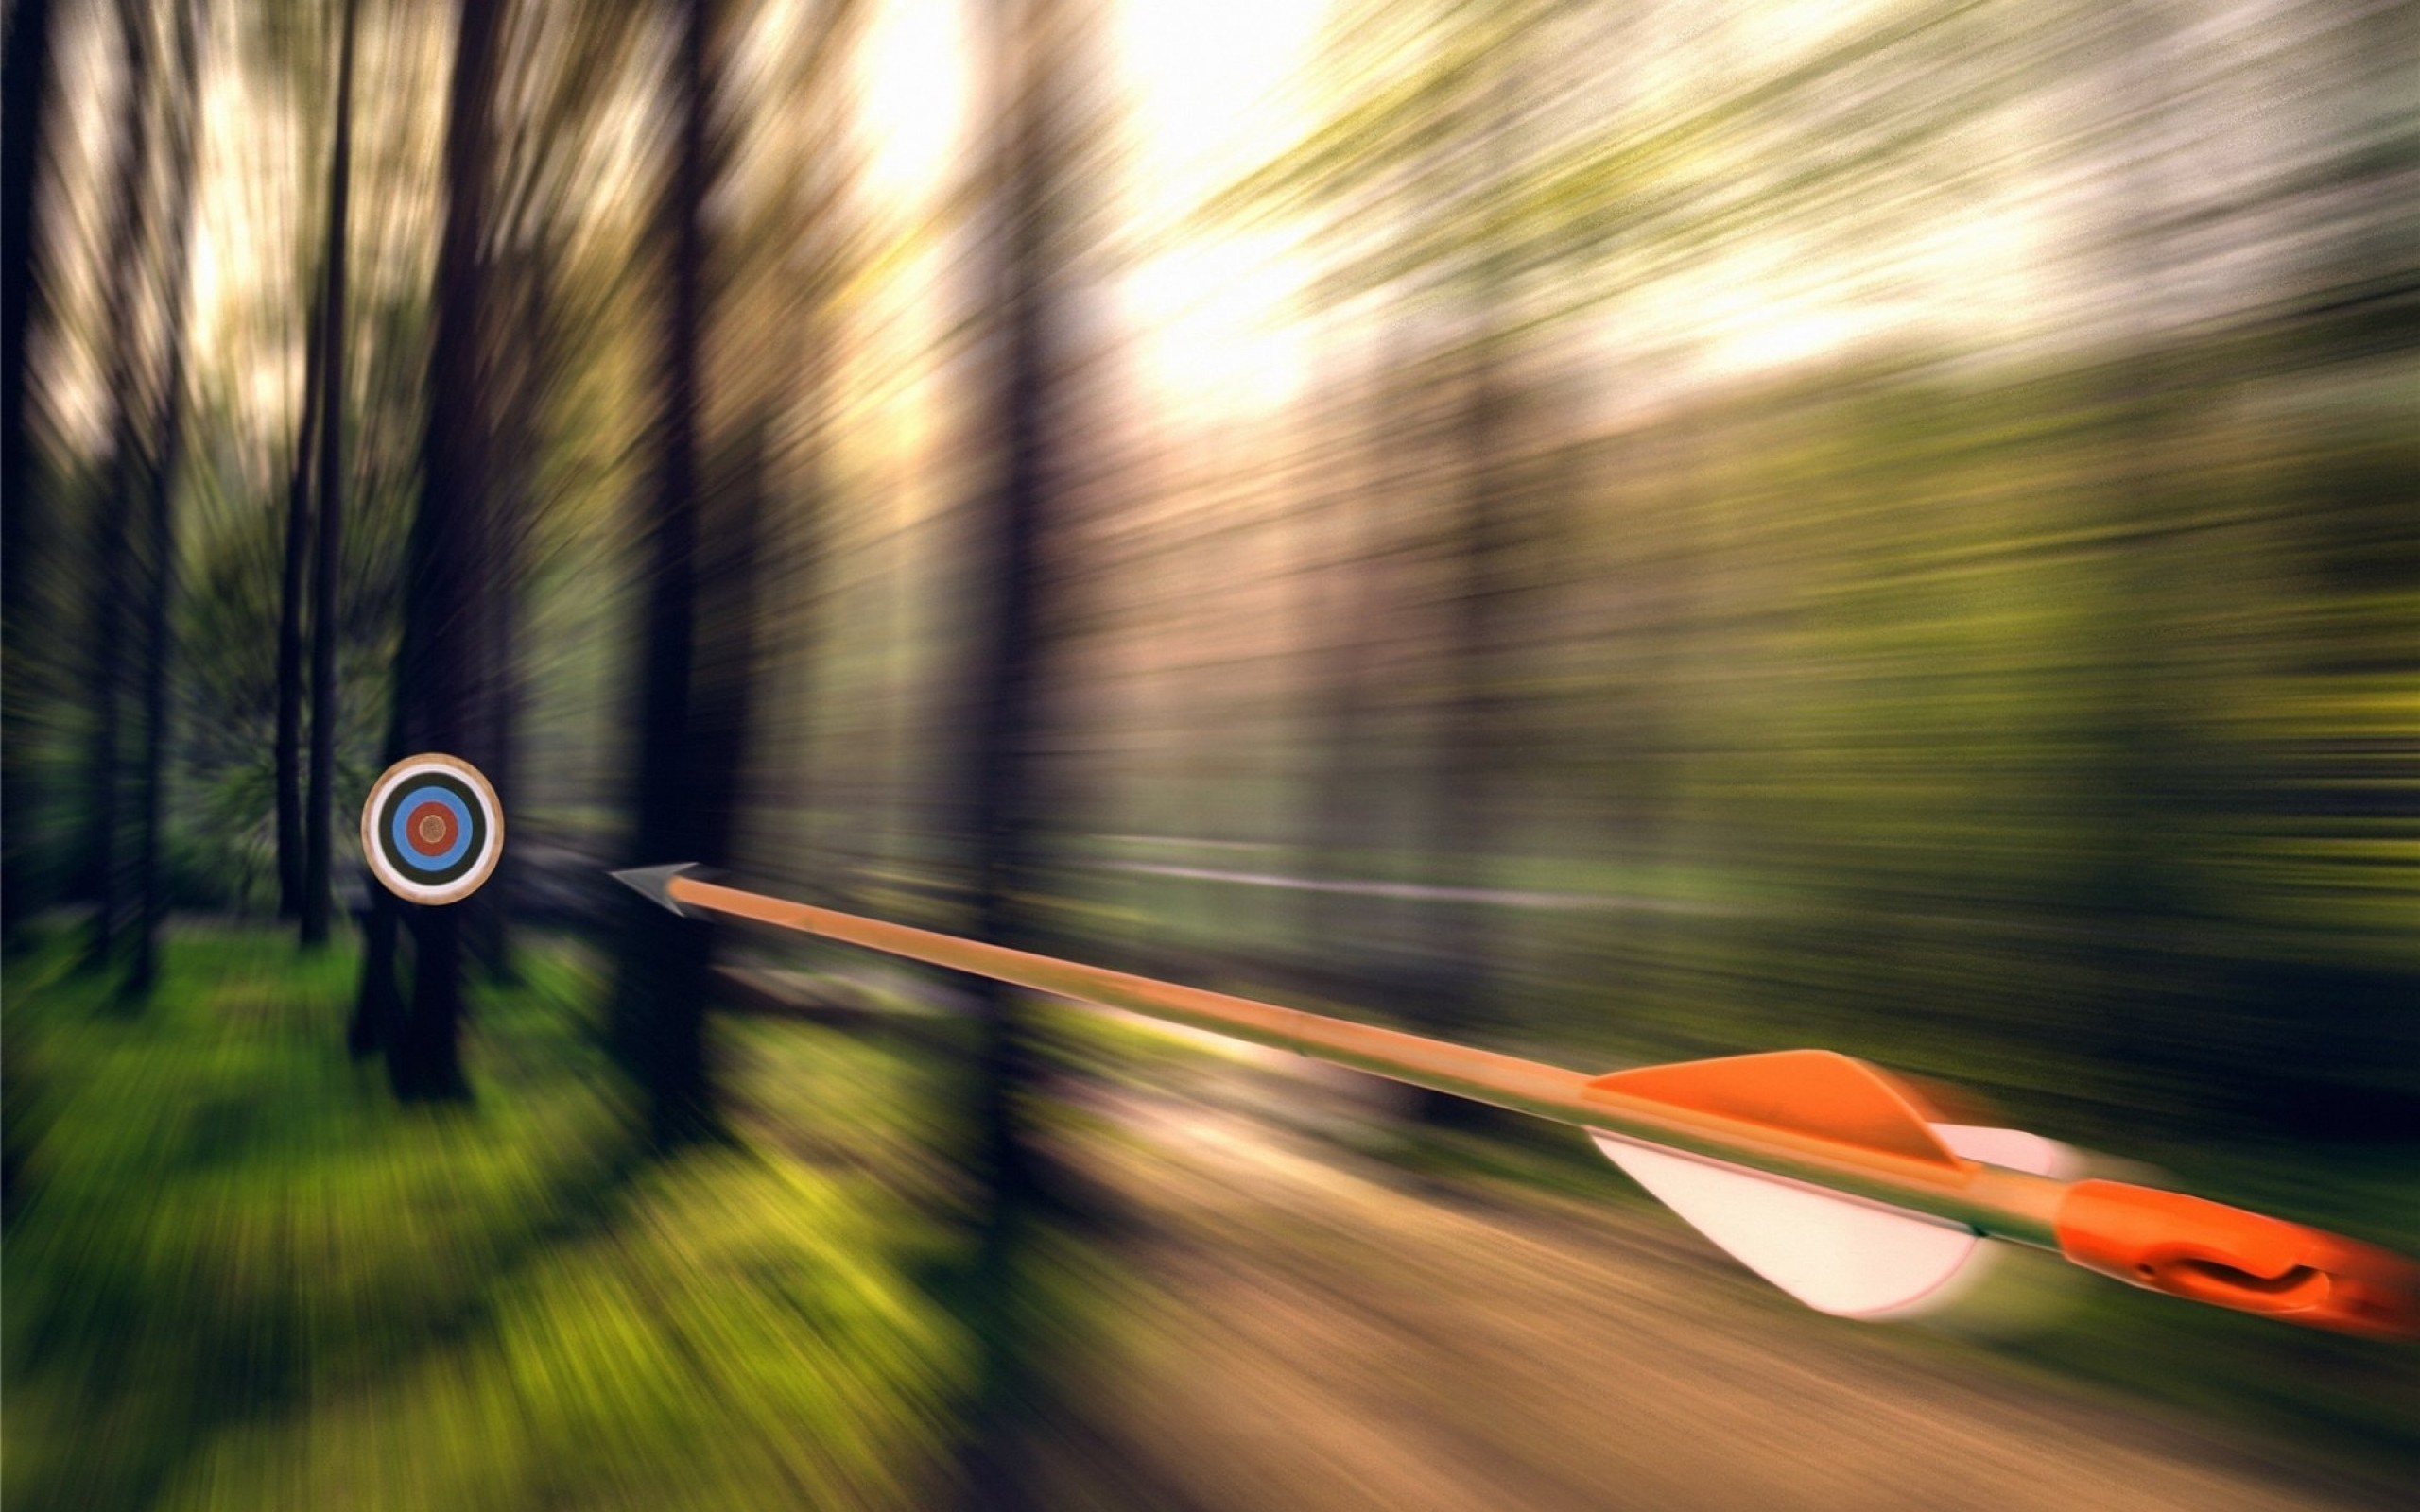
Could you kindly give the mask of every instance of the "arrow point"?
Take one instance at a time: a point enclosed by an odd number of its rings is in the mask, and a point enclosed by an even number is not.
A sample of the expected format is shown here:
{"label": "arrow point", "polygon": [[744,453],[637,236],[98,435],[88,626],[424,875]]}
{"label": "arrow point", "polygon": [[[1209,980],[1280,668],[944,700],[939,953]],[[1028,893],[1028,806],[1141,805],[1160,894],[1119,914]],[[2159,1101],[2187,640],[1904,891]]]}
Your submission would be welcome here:
{"label": "arrow point", "polygon": [[669,894],[669,885],[674,878],[696,868],[697,863],[680,863],[668,865],[614,871],[609,874],[674,914],[688,917],[687,912]]}

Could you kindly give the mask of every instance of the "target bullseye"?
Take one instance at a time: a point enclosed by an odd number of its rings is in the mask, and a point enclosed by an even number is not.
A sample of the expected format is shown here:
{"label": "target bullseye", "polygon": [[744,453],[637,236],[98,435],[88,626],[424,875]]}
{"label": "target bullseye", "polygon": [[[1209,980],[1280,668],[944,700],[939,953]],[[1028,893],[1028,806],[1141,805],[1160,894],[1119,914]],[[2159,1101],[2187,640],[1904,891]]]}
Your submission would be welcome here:
{"label": "target bullseye", "polygon": [[422,856],[435,856],[449,849],[457,829],[442,804],[428,801],[417,808],[407,821],[407,830],[412,849]]}
{"label": "target bullseye", "polygon": [[501,853],[504,829],[500,804],[491,784],[471,764],[441,753],[422,753],[392,765],[373,784],[362,813],[362,844],[370,868],[381,884],[405,900],[424,904],[449,904],[474,893],[493,873]]}

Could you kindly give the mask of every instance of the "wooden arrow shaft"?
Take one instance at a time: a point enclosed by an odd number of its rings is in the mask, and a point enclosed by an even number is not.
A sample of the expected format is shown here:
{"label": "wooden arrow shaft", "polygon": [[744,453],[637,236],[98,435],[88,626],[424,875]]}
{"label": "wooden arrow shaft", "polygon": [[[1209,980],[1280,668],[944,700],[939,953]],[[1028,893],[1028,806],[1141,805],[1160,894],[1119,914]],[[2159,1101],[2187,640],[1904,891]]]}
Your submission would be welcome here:
{"label": "wooden arrow shaft", "polygon": [[[1888,1147],[1806,1117],[1748,1118],[1624,1090],[1712,1076],[1736,1095],[1714,1105],[1740,1112],[1755,1105],[1744,1066],[1714,1062],[1599,1076],[1444,1041],[765,896],[664,870],[621,875],[672,903],[833,939],[1092,1005],[1130,1011],[1539,1117],[1715,1160],[1832,1194],[1946,1220],[1979,1233],[2056,1250],[2074,1263],[2152,1290],[2317,1327],[2393,1338],[2420,1334],[2420,1270],[2399,1256],[2335,1234],[2169,1192],[2101,1180],[2070,1182],[1954,1156],[1927,1140]],[[1794,1064],[1843,1058],[1796,1051],[1743,1060]]]}
{"label": "wooden arrow shaft", "polygon": [[1588,1074],[1436,1040],[836,911],[679,875],[665,889],[680,904],[848,943],[1088,1004],[1134,1012],[1564,1124],[1619,1134],[1959,1223],[1986,1234],[2045,1247],[2057,1248],[2056,1215],[2067,1183],[1968,1160],[1947,1167],[1861,1150],[1769,1126],[1592,1088]]}

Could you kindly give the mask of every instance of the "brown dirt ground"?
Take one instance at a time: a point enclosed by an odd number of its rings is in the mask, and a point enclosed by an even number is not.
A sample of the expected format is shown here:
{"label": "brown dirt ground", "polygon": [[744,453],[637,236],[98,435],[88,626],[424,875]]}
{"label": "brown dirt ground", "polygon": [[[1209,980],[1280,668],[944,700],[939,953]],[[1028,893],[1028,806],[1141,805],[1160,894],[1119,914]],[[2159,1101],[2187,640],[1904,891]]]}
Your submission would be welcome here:
{"label": "brown dirt ground", "polygon": [[2309,1469],[2270,1462],[2217,1430],[2046,1379],[1972,1370],[1891,1337],[1895,1331],[1806,1314],[1659,1211],[1536,1196],[1461,1200],[1243,1111],[1150,1092],[1104,1094],[1124,1137],[1090,1143],[1081,1163],[1131,1206],[1143,1236],[1127,1246],[1139,1296],[1120,1301],[1120,1345],[1090,1371],[1080,1425],[1055,1428],[1043,1450],[1045,1505],[1081,1508],[1750,1509],[2023,1508],[2236,1509],[2377,1505],[2355,1486],[2314,1484]]}

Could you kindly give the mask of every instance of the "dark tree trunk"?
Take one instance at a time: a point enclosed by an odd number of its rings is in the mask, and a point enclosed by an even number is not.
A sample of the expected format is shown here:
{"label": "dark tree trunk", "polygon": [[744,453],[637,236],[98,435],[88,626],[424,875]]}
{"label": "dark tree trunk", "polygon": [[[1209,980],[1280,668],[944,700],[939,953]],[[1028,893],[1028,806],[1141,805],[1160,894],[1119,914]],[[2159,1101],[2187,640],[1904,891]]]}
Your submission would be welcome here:
{"label": "dark tree trunk", "polygon": [[[977,702],[968,765],[977,935],[997,944],[1031,943],[1029,927],[1017,900],[1033,880],[1035,831],[1033,749],[1039,722],[1045,601],[1043,549],[1048,488],[1046,424],[1050,397],[1046,345],[1047,162],[1043,99],[1052,83],[1029,60],[1050,18],[1040,0],[1010,0],[1004,44],[1011,52],[1005,77],[1017,80],[1004,134],[1001,293],[1002,340],[998,418],[1005,467],[974,555],[981,610],[974,669]],[[1030,1174],[1023,1130],[1013,1107],[1028,1077],[1026,1033],[1016,993],[986,980],[981,1095],[983,1163],[995,1190],[1017,1190]]]}
{"label": "dark tree trunk", "polygon": [[[1425,1026],[1454,1033],[1486,1024],[1497,1016],[1492,930],[1482,903],[1470,895],[1489,883],[1493,850],[1504,839],[1501,794],[1515,785],[1508,769],[1518,749],[1504,687],[1515,502],[1508,488],[1503,452],[1504,398],[1491,331],[1483,333],[1461,415],[1467,475],[1451,549],[1452,584],[1447,608],[1445,685],[1429,793],[1426,794],[1433,879],[1451,891],[1429,903],[1421,989],[1408,1003]],[[1415,1105],[1424,1123],[1461,1125],[1494,1122],[1484,1105],[1424,1091]]]}
{"label": "dark tree trunk", "polygon": [[[2242,1057],[2274,1073],[2275,1058],[2226,1037],[2235,1024],[2209,1010],[2219,989],[2187,933],[2205,904],[2194,895],[2204,869],[2194,865],[2196,792],[2208,753],[2198,749],[2193,710],[2195,611],[2180,588],[2198,576],[2179,526],[2191,501],[2170,479],[2197,371],[2174,355],[2178,335],[2160,319],[2166,291],[2179,273],[2178,210],[2191,195],[2180,180],[2187,158],[2165,145],[2173,117],[2174,72],[2184,56],[2180,18],[2154,8],[2131,8],[2118,32],[2108,100],[2134,147],[2121,170],[2129,232],[2109,243],[2111,283],[2125,291],[2121,355],[2105,367],[2104,408],[2116,467],[2107,486],[2115,535],[2108,573],[2113,591],[2101,633],[2108,660],[2090,685],[2100,694],[2094,720],[2101,765],[2095,787],[2097,845],[2073,893],[2098,983],[2095,1021],[2101,1060],[2146,1076],[2219,1081]],[[2340,1005],[2331,1005],[2330,1036],[2289,1039],[2335,1040],[2349,1026]],[[2201,1034],[2180,1035],[2177,1024],[2201,1023]],[[2252,1100],[2263,1100],[2266,1076],[2256,1081]]]}
{"label": "dark tree trunk", "polygon": [[[519,653],[523,553],[535,504],[540,402],[551,361],[547,345],[548,252],[543,237],[522,256],[512,286],[518,324],[516,352],[495,449],[497,505],[488,541],[488,580],[483,607],[485,667],[479,693],[480,730],[476,760],[508,814],[518,797],[516,751],[523,691]],[[510,929],[518,867],[509,847],[482,889],[467,902],[472,954],[485,972],[499,983],[516,979]]]}
{"label": "dark tree trunk", "polygon": [[177,54],[170,191],[176,198],[166,266],[166,363],[159,400],[159,455],[152,473],[147,533],[147,579],[143,672],[144,737],[138,859],[140,900],[132,964],[124,988],[128,999],[146,999],[157,980],[159,936],[166,904],[162,849],[169,730],[167,690],[171,611],[176,582],[174,500],[182,454],[190,250],[193,219],[196,140],[199,128],[192,0],[171,0]]}
{"label": "dark tree trunk", "polygon": [[[300,934],[302,944],[316,947],[328,939],[331,922],[337,737],[341,717],[337,673],[343,622],[337,610],[342,528],[346,284],[353,78],[357,0],[344,0],[337,111],[329,180],[329,215],[322,299],[318,507],[312,590],[311,708],[312,721]],[[439,389],[441,404],[449,390]]]}
{"label": "dark tree trunk", "polygon": [[355,1062],[388,1051],[403,1005],[398,977],[402,902],[372,883],[369,911],[363,921],[363,961],[354,1010],[347,1025],[347,1053]]}
{"label": "dark tree trunk", "polygon": [[[480,265],[487,209],[496,8],[468,3],[458,10],[455,69],[444,153],[447,211],[439,254],[436,325],[430,361],[430,410],[406,613],[416,620],[409,662],[398,672],[409,683],[407,738],[414,747],[458,752],[473,732],[472,680],[476,665],[476,592],[489,438],[482,342],[483,269]],[[406,1099],[454,1098],[467,1093],[458,1048],[462,992],[460,915],[451,906],[418,906],[409,915],[416,947],[410,1003],[389,1039],[389,1067],[393,1087]]]}
{"label": "dark tree trunk", "polygon": [[700,804],[696,815],[698,853],[721,866],[734,861],[739,818],[747,794],[747,762],[755,692],[756,648],[766,516],[769,505],[771,414],[759,414],[743,430],[724,481],[705,493],[699,558],[701,580],[715,585],[712,611],[701,616],[693,684],[691,773]]}
{"label": "dark tree trunk", "polygon": [[323,268],[308,317],[303,400],[288,482],[276,664],[276,709],[274,763],[276,847],[280,918],[300,920],[304,892],[304,855],[302,730],[303,708],[303,601],[309,577],[311,529],[311,488],[321,404],[325,292]]}
{"label": "dark tree trunk", "polygon": [[[1374,660],[1388,608],[1386,545],[1379,501],[1401,483],[1404,449],[1396,441],[1401,407],[1395,401],[1391,350],[1373,365],[1367,408],[1370,417],[1367,472],[1345,480],[1321,508],[1330,557],[1314,571],[1323,599],[1319,619],[1323,643],[1312,689],[1315,747],[1307,871],[1315,879],[1347,884],[1370,875],[1368,856],[1380,831],[1374,810],[1386,776],[1373,758],[1376,674]],[[1369,899],[1340,890],[1307,892],[1303,901],[1311,936],[1348,962],[1364,958],[1375,911]],[[1326,961],[1309,963],[1331,991],[1339,980]]]}
{"label": "dark tree trunk", "polygon": [[104,970],[115,960],[121,902],[119,729],[123,690],[124,583],[133,496],[142,464],[139,416],[139,283],[144,239],[149,59],[145,17],[136,0],[122,0],[120,18],[127,65],[115,201],[119,220],[108,305],[114,446],[109,483],[96,514],[91,545],[89,693],[95,706],[84,769],[87,791],[84,857],[94,919],[82,965],[89,970]]}
{"label": "dark tree trunk", "polygon": [[[671,238],[669,322],[665,336],[665,404],[659,480],[648,527],[649,570],[633,864],[724,861],[701,797],[693,679],[700,560],[700,346],[708,313],[707,253],[701,209],[711,172],[707,134],[710,34],[715,20],[711,0],[686,0],[683,30],[675,60],[676,156],[668,177],[666,223]],[[667,1146],[712,1134],[720,1126],[717,1097],[706,1055],[704,1012],[711,938],[708,927],[633,900],[627,908],[613,1033],[616,1054],[645,1091],[651,1137]]]}
{"label": "dark tree trunk", "polygon": [[[387,1051],[401,1015],[402,1003],[398,984],[398,958],[403,912],[407,905],[370,876],[365,866],[362,877],[367,911],[363,928],[363,957],[346,1039],[349,1057],[357,1061]],[[408,684],[402,672],[415,662],[417,625],[407,607],[382,751],[382,765],[391,765],[410,753],[406,741],[409,727]],[[413,559],[418,560],[416,521]]]}
{"label": "dark tree trunk", "polygon": [[[356,1062],[389,1051],[404,1009],[398,972],[406,903],[375,881],[365,863],[359,871],[364,905],[362,954],[355,1004],[348,1023],[347,1050]],[[414,722],[412,671],[418,664],[422,618],[408,591],[401,618],[399,645],[389,684],[388,717],[378,758],[383,769],[413,752],[409,743]],[[422,541],[426,520],[416,512],[406,546],[408,573],[417,574],[424,551]]]}
{"label": "dark tree trunk", "polygon": [[[1049,283],[1054,253],[1054,112],[1065,81],[1054,64],[1064,19],[1050,0],[1004,0],[998,8],[996,86],[1002,108],[997,200],[999,347],[997,413],[1003,469],[990,507],[981,512],[974,558],[978,610],[970,672],[977,696],[966,762],[976,934],[988,942],[1029,948],[1039,942],[1021,900],[1034,885],[1038,833],[1036,741],[1042,716],[1046,611],[1049,599],[1045,547],[1052,477]],[[1019,991],[986,978],[969,982],[978,1007],[981,1033],[975,1069],[973,1168],[980,1186],[979,1228],[967,1308],[981,1357],[959,1468],[961,1488],[973,1504],[1016,1506],[1032,1499],[1023,1445],[1039,1377],[1023,1280],[1044,1186],[1028,1117],[1038,1068],[1029,1012]]]}
{"label": "dark tree trunk", "polygon": [[[1408,1005],[1426,1027],[1462,1033],[1501,1018],[1493,920],[1471,893],[1488,885],[1495,852],[1506,842],[1504,799],[1520,785],[1510,768],[1522,747],[1512,726],[1508,661],[1523,502],[1512,479],[1506,330],[1512,305],[1510,277],[1493,256],[1485,256],[1469,271],[1470,356],[1459,396],[1461,496],[1448,548],[1450,587],[1445,610],[1443,687],[1426,808],[1432,880],[1453,892],[1433,901],[1426,929],[1423,986]],[[1503,60],[1474,110],[1484,144],[1471,170],[1495,182],[1512,170],[1511,140],[1520,109],[1517,60]],[[1421,1123],[1470,1127],[1498,1123],[1493,1108],[1426,1090],[1414,1104]]]}
{"label": "dark tree trunk", "polygon": [[[0,61],[0,645],[15,650],[26,632],[33,507],[28,490],[33,476],[26,422],[27,345],[38,302],[36,208],[48,119],[52,0],[19,0],[9,26],[4,61]],[[0,930],[16,945],[31,894],[27,885],[26,821],[31,812],[25,760],[7,747],[6,729],[18,721],[0,718]],[[21,679],[12,671],[0,683],[13,688]]]}

